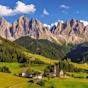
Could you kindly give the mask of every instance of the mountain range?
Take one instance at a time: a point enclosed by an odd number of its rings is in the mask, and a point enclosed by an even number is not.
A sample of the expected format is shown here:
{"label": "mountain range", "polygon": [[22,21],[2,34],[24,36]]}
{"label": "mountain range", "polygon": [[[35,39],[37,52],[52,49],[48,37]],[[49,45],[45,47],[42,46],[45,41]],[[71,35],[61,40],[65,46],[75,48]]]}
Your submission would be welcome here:
{"label": "mountain range", "polygon": [[[31,53],[41,55],[48,58],[53,59],[67,59],[67,58],[71,59],[71,61],[79,63],[83,63],[88,62],[88,58],[87,60],[88,54],[88,38],[87,40],[88,32],[88,26],[86,22],[86,25],[83,21],[74,19],[70,20],[71,21],[67,20],[66,22],[60,21],[51,26],[44,24],[40,21],[37,19],[28,19],[27,17],[23,16],[22,16],[17,20],[12,23],[12,24],[7,21],[4,17],[0,17],[0,36],[1,40],[0,43],[3,39],[5,42],[5,44],[1,44],[0,47],[1,47],[0,50],[2,51],[0,55],[0,58],[2,58],[2,61],[8,61],[10,57],[11,58],[12,58],[10,61],[17,60],[17,59],[12,59],[14,58],[20,56],[19,59],[25,58],[26,56],[24,53],[23,56],[20,50],[19,52],[18,48],[16,49],[14,48],[18,47],[21,47],[22,52],[24,52],[26,48],[27,52],[27,53]],[[16,44],[16,46],[13,45]],[[13,52],[13,53],[10,52],[14,51]]]}
{"label": "mountain range", "polygon": [[27,17],[23,16],[22,16],[17,20],[12,23],[12,24],[7,21],[4,17],[0,17],[0,36],[7,39],[11,41],[14,41],[19,38],[24,36],[28,36],[34,39],[46,39],[52,42],[55,42],[60,44],[67,43],[77,44],[81,43],[86,42],[88,41],[87,36],[88,38],[88,25],[85,25],[84,22],[83,22],[80,20],[73,19],[69,21],[68,19],[66,22],[60,21],[56,22],[58,23],[50,27],[47,27],[49,26],[43,24],[42,22],[37,19],[28,19]]}

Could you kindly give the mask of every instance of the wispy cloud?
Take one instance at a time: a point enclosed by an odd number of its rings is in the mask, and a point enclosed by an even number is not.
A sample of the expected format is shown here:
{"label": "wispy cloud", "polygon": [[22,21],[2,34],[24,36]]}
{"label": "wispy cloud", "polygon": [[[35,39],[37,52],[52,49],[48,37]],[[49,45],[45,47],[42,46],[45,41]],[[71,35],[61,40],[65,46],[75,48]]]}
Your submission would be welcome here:
{"label": "wispy cloud", "polygon": [[35,5],[33,4],[26,5],[26,4],[20,1],[17,1],[16,4],[16,8],[15,6],[13,10],[12,8],[6,6],[0,5],[0,15],[3,16],[10,16],[22,13],[25,14],[34,13],[36,10]]}
{"label": "wispy cloud", "polygon": [[48,16],[49,14],[49,13],[45,8],[43,11],[43,15]]}
{"label": "wispy cloud", "polygon": [[61,7],[60,8],[66,9],[70,9],[70,7],[64,4],[63,4],[59,6]]}

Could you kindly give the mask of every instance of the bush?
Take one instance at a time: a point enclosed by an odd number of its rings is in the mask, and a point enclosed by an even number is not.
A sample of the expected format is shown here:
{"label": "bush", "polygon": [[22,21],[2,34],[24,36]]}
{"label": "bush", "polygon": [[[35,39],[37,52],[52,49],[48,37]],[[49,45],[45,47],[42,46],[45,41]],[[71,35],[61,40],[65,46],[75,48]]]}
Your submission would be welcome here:
{"label": "bush", "polygon": [[85,77],[88,79],[88,76]]}
{"label": "bush", "polygon": [[0,67],[0,72],[11,73],[11,72],[8,67],[4,66],[2,67]]}
{"label": "bush", "polygon": [[41,72],[36,70],[32,69],[29,67],[26,72],[26,74],[35,76],[41,74]]}
{"label": "bush", "polygon": [[45,86],[45,80],[40,80],[40,81],[36,83],[41,86]]}

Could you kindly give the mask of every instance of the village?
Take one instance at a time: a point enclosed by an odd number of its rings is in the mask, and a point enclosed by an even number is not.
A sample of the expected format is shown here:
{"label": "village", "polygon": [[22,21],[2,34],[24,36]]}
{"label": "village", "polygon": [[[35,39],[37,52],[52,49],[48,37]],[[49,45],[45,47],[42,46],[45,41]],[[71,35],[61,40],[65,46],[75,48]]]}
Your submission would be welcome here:
{"label": "village", "polygon": [[41,72],[35,71],[31,73],[30,71],[29,74],[27,70],[23,71],[18,74],[17,75],[17,76],[27,78],[37,79],[41,79],[45,77],[49,77],[54,78],[54,77],[63,78],[69,78],[69,75],[68,77],[62,69],[58,70],[57,69],[57,68],[54,64],[53,69],[52,71],[48,73],[45,71],[46,72]]}

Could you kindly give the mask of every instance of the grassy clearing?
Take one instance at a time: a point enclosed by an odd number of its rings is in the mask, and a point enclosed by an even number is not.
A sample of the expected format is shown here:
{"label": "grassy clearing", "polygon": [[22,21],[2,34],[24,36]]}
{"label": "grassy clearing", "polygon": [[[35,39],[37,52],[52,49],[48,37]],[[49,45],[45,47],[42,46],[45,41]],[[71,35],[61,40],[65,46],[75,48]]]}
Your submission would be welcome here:
{"label": "grassy clearing", "polygon": [[88,77],[88,73],[78,72],[66,72],[66,74],[72,77],[79,78],[84,78]]}
{"label": "grassy clearing", "polygon": [[1,62],[0,64],[0,68],[1,67],[5,66],[9,68],[12,73],[15,74],[25,70],[26,69],[28,68],[26,66],[25,68],[23,67],[21,68],[20,66],[22,65],[19,63],[13,63]]}
{"label": "grassy clearing", "polygon": [[26,56],[30,59],[32,60],[33,59],[38,60],[45,63],[46,64],[53,64],[58,62],[58,60],[55,60],[44,57],[36,54],[34,54],[27,52],[23,52],[25,55]]}
{"label": "grassy clearing", "polygon": [[88,70],[88,64],[81,64],[73,63],[74,66],[80,68]]}
{"label": "grassy clearing", "polygon": [[45,88],[49,88],[53,86],[55,88],[88,88],[88,80],[86,79],[72,79],[74,78],[66,79],[61,79],[55,78],[57,79],[51,79],[47,82],[46,83]]}
{"label": "grassy clearing", "polygon": [[31,65],[31,68],[35,70],[42,71],[43,72],[48,65]]}
{"label": "grassy clearing", "polygon": [[29,68],[29,67],[34,70],[41,71],[43,72],[44,70],[47,66],[48,65],[36,65],[38,64],[34,65],[29,65],[26,67],[21,67],[22,64],[20,63],[10,63],[4,62],[0,62],[0,67],[1,67],[5,66],[9,68],[12,74],[16,74],[21,72]]}

